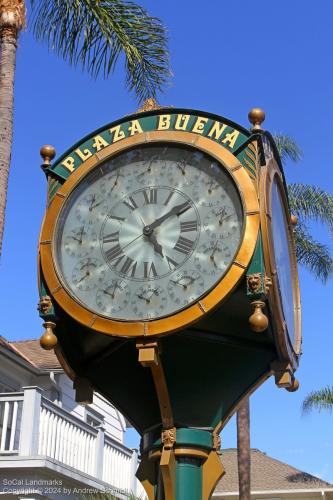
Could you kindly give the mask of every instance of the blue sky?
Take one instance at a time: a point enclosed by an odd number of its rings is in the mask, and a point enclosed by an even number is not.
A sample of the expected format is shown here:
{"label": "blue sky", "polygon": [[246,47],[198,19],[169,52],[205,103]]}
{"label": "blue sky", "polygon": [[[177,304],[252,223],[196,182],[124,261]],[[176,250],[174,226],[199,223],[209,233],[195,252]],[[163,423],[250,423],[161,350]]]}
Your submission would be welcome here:
{"label": "blue sky", "polygon": [[[266,112],[265,127],[272,132],[284,132],[294,137],[304,152],[304,160],[298,165],[286,165],[287,182],[300,182],[319,185],[333,194],[332,118],[333,114],[333,3],[329,0],[311,2],[279,0],[225,2],[218,0],[203,3],[188,0],[160,2],[147,0],[141,3],[162,20],[169,30],[171,61],[174,77],[169,88],[158,98],[162,104],[206,110],[219,114],[248,127],[247,112],[254,106],[261,106]],[[54,144],[59,154],[90,131],[139,108],[135,98],[124,90],[122,65],[110,80],[94,80],[67,65],[41,45],[26,31],[21,35],[18,51],[15,96],[14,141],[3,252],[0,268],[0,301],[1,307],[0,334],[10,339],[38,338],[43,330],[36,308],[38,300],[36,269],[37,239],[45,205],[46,183],[40,168],[39,148],[46,143]],[[303,355],[298,375],[301,385],[298,393],[290,394],[275,387],[273,380],[266,382],[251,399],[252,446],[294,466],[333,482],[333,415],[324,412],[302,417],[300,408],[302,400],[309,391],[333,382],[332,365],[333,339],[330,313],[332,308],[332,280],[324,286],[305,271],[300,270],[303,312]],[[222,447],[236,447],[234,418],[222,434]],[[313,232],[321,241],[331,244],[325,229],[315,225]],[[131,431],[128,442],[133,445],[137,439]]]}

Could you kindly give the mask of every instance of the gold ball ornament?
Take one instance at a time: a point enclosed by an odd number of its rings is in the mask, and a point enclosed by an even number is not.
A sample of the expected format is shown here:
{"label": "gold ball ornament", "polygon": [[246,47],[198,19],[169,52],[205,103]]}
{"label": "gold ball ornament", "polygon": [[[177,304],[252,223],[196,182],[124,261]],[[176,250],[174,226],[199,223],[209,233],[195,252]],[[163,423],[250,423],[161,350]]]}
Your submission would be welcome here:
{"label": "gold ball ornament", "polygon": [[286,390],[289,392],[296,392],[299,388],[300,385],[298,379],[295,378],[293,381],[292,385],[288,387],[286,387]]}
{"label": "gold ball ornament", "polygon": [[49,165],[52,160],[55,156],[56,155],[56,151],[54,147],[51,145],[44,145],[40,150],[40,154],[43,159],[44,163],[44,164]]}
{"label": "gold ball ornament", "polygon": [[261,130],[261,125],[265,119],[265,112],[260,108],[252,108],[248,114],[248,118],[250,122],[253,126],[252,130]]}
{"label": "gold ball ornament", "polygon": [[55,328],[56,324],[52,322],[45,322],[43,325],[46,329],[44,333],[41,337],[40,339],[40,343],[41,347],[45,350],[52,350],[56,346],[58,341],[57,338],[53,332],[54,327]]}
{"label": "gold ball ornament", "polygon": [[261,301],[255,301],[250,305],[254,306],[254,310],[253,314],[249,317],[249,321],[250,327],[254,332],[260,333],[266,330],[268,326],[268,319],[266,315],[262,312],[262,309],[265,305],[265,303]]}

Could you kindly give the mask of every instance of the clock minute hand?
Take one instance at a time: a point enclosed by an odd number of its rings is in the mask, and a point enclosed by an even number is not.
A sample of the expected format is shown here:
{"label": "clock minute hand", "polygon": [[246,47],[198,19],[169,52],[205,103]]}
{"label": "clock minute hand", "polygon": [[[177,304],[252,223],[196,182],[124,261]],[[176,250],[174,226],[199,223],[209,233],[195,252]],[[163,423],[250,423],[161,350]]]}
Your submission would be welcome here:
{"label": "clock minute hand", "polygon": [[190,208],[191,208],[191,204],[187,201],[183,203],[175,206],[168,212],[159,218],[155,220],[152,224],[149,225],[144,227],[143,230],[144,234],[148,236],[152,234],[153,230],[158,227],[166,220],[172,216],[175,215],[180,215]]}

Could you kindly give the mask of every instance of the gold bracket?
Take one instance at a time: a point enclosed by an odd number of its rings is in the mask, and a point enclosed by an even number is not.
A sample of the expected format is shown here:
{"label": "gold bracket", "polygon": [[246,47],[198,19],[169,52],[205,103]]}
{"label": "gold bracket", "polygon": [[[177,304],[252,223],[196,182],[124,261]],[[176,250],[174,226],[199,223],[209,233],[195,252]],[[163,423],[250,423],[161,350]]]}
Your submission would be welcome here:
{"label": "gold bracket", "polygon": [[[158,342],[137,342],[136,345],[139,351],[139,361],[142,366],[150,368],[152,375],[159,404],[163,430],[161,438],[163,446],[160,461],[160,468],[163,480],[165,496],[168,500],[175,500],[176,470],[176,461],[173,447],[176,441],[176,429],[174,426],[173,416],[169,394],[162,363],[160,357]],[[147,493],[150,494],[150,488],[148,487]]]}
{"label": "gold bracket", "polygon": [[162,364],[159,353],[159,347],[157,342],[144,342],[140,341],[135,345],[139,351],[139,361],[142,366],[150,368],[159,404],[160,411],[163,429],[171,429],[174,425],[171,404],[168,389]]}
{"label": "gold bracket", "polygon": [[275,384],[280,388],[288,388],[292,386],[294,379],[293,372],[292,368],[290,364],[286,362],[273,361],[271,364],[271,369],[274,373],[275,379]]}
{"label": "gold bracket", "polygon": [[217,451],[213,450],[209,454],[207,460],[203,463],[202,470],[203,483],[202,486],[202,500],[209,500],[218,482],[222,477],[226,473],[220,459],[220,457]]}

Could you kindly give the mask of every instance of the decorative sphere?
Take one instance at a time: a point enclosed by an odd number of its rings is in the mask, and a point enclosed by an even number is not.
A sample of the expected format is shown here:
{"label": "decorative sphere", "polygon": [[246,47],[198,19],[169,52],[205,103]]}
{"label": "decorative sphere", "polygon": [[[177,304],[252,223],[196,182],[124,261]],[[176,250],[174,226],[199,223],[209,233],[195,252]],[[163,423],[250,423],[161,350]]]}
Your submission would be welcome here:
{"label": "decorative sphere", "polygon": [[50,328],[47,328],[43,335],[42,335],[40,339],[40,343],[41,347],[45,350],[52,350],[57,344],[57,338],[54,334]]}
{"label": "decorative sphere", "polygon": [[264,305],[264,303],[259,301],[255,304],[255,310],[253,314],[249,317],[249,321],[250,327],[254,332],[260,333],[266,330],[268,326],[268,319],[266,315],[261,310]]}
{"label": "decorative sphere", "polygon": [[260,108],[252,108],[249,113],[248,116],[250,123],[252,123],[255,128],[260,128],[261,123],[265,120],[265,112]]}
{"label": "decorative sphere", "polygon": [[49,161],[53,159],[55,157],[56,153],[56,152],[55,148],[51,145],[44,145],[40,150],[40,154],[44,160],[48,159]]}

